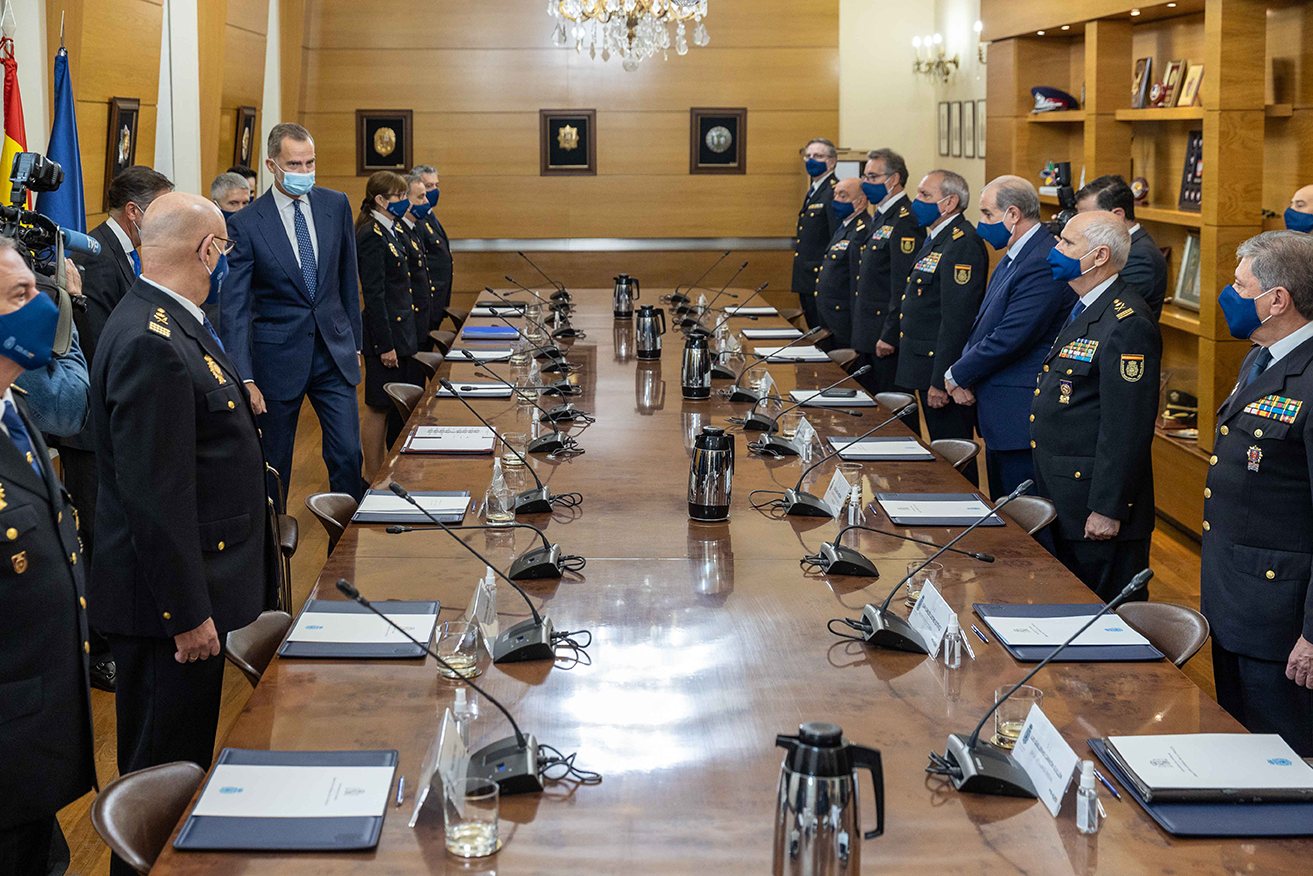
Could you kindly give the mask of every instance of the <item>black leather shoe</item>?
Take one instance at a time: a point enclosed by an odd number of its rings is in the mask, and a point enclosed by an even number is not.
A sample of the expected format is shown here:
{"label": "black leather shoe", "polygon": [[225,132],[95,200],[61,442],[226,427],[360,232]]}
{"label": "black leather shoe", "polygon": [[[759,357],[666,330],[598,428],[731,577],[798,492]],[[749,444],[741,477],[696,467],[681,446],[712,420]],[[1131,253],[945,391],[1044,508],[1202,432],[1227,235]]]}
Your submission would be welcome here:
{"label": "black leather shoe", "polygon": [[89,673],[90,683],[92,687],[108,692],[113,693],[116,687],[116,668],[114,660],[111,655],[104,655],[98,659],[93,655]]}

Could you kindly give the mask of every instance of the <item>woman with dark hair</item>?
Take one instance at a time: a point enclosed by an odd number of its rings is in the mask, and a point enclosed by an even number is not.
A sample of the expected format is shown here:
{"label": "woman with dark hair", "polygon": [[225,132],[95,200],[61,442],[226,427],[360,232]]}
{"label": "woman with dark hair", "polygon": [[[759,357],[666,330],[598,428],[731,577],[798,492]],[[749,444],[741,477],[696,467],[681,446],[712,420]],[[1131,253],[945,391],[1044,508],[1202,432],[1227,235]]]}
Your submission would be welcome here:
{"label": "woman with dark hair", "polygon": [[387,449],[395,441],[404,425],[383,389],[387,382],[423,383],[416,378],[416,365],[411,357],[418,351],[418,332],[414,316],[406,252],[394,226],[410,207],[405,179],[397,173],[381,171],[370,176],[355,224],[359,273],[363,304],[363,355],[365,363],[365,407],[360,420],[365,479],[371,482],[381,466]]}

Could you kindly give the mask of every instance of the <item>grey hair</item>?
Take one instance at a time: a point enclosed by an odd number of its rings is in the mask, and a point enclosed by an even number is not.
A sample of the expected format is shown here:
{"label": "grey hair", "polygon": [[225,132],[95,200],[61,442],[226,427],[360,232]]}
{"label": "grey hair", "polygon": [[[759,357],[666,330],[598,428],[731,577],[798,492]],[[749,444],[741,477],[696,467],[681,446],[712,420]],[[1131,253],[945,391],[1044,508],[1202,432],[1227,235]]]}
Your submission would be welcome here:
{"label": "grey hair", "polygon": [[970,190],[969,185],[963,176],[953,171],[945,169],[937,169],[930,172],[941,176],[941,197],[956,196],[958,200],[956,212],[962,212],[966,207],[970,198]]}
{"label": "grey hair", "polygon": [[416,170],[410,173],[405,175],[404,178],[408,186],[418,183],[423,184],[422,176],[420,171]]}
{"label": "grey hair", "polygon": [[10,237],[0,235],[0,251],[11,250],[18,252],[22,257],[25,253],[16,240]]}
{"label": "grey hair", "polygon": [[995,201],[999,212],[1004,212],[1010,207],[1016,207],[1024,219],[1039,220],[1041,213],[1041,206],[1037,191],[1031,182],[1021,177],[1013,175],[1003,175],[991,181],[985,186],[986,190],[994,189]]}
{"label": "grey hair", "polygon": [[837,150],[833,142],[825,138],[813,138],[804,146],[804,150],[811,145],[818,143],[822,144],[827,147],[827,157],[833,159],[837,159]]}
{"label": "grey hair", "polygon": [[1275,230],[1263,232],[1241,243],[1236,252],[1237,259],[1250,259],[1250,269],[1264,291],[1281,286],[1289,292],[1299,314],[1306,319],[1313,319],[1313,236],[1288,230]]}
{"label": "grey hair", "polygon": [[1084,235],[1090,250],[1103,246],[1108,248],[1110,252],[1109,263],[1115,271],[1121,271],[1125,266],[1131,248],[1131,237],[1123,221],[1115,214],[1105,211],[1097,211],[1093,217],[1085,228]]}
{"label": "grey hair", "polygon": [[313,139],[306,128],[296,123],[279,123],[272,128],[268,136],[266,147],[266,156],[272,160],[277,160],[281,154],[283,140],[287,138],[300,142],[309,142],[313,143]]}
{"label": "grey hair", "polygon": [[873,160],[879,161],[883,164],[886,174],[895,174],[899,176],[899,185],[907,187],[909,177],[906,163],[902,155],[888,148],[879,148],[868,152],[867,157],[868,161]]}
{"label": "grey hair", "polygon": [[435,167],[428,165],[421,164],[413,167],[409,175],[417,178],[422,174],[432,174],[437,175],[437,171]]}
{"label": "grey hair", "polygon": [[217,201],[226,195],[231,190],[237,188],[249,189],[246,178],[234,172],[226,172],[220,174],[215,178],[210,187],[210,199]]}

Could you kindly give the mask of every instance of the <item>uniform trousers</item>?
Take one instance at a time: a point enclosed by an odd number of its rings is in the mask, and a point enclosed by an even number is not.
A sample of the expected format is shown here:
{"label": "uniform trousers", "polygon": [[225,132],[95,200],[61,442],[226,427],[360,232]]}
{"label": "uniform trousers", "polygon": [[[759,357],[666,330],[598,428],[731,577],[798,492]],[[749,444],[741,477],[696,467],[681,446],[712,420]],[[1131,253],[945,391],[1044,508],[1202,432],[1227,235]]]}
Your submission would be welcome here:
{"label": "uniform trousers", "polygon": [[1212,656],[1218,702],[1251,733],[1277,733],[1302,757],[1313,757],[1313,690],[1298,686],[1285,676],[1286,662],[1262,660],[1229,651],[1221,646],[1214,636],[1212,640]]}
{"label": "uniform trousers", "polygon": [[1029,449],[998,451],[986,448],[985,454],[987,472],[991,497],[996,501],[1009,494],[1024,481],[1034,479],[1033,457]]}
{"label": "uniform trousers", "polygon": [[[70,850],[55,816],[46,817],[0,829],[0,873],[15,876],[62,876],[66,871],[70,861]],[[11,751],[10,756],[22,756]]]}
{"label": "uniform trousers", "polygon": [[[926,402],[927,391],[920,391],[921,408],[929,434],[932,441],[944,438],[957,438],[973,440],[975,431],[975,407],[960,405],[951,400],[942,408],[933,408]],[[960,472],[975,485],[979,483],[977,461],[973,459]]]}
{"label": "uniform trousers", "polygon": [[[1066,567],[1101,599],[1106,602],[1118,595],[1135,575],[1149,566],[1150,538],[1096,541],[1074,540],[1065,538],[1053,528],[1054,554]],[[1144,587],[1132,596],[1130,601],[1148,601],[1148,588]]]}

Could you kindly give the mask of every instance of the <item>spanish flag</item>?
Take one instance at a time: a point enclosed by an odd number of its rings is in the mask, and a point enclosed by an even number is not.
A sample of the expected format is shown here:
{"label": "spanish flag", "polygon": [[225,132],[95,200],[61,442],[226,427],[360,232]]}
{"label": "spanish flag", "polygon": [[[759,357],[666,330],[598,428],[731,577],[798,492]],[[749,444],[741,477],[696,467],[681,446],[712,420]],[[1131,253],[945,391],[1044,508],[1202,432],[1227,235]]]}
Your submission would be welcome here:
{"label": "spanish flag", "polygon": [[26,140],[21,100],[17,75],[17,62],[14,56],[12,38],[0,39],[0,62],[4,68],[3,103],[4,131],[3,148],[0,152],[0,203],[7,205],[11,203],[12,186],[9,179],[15,155],[26,150]]}

